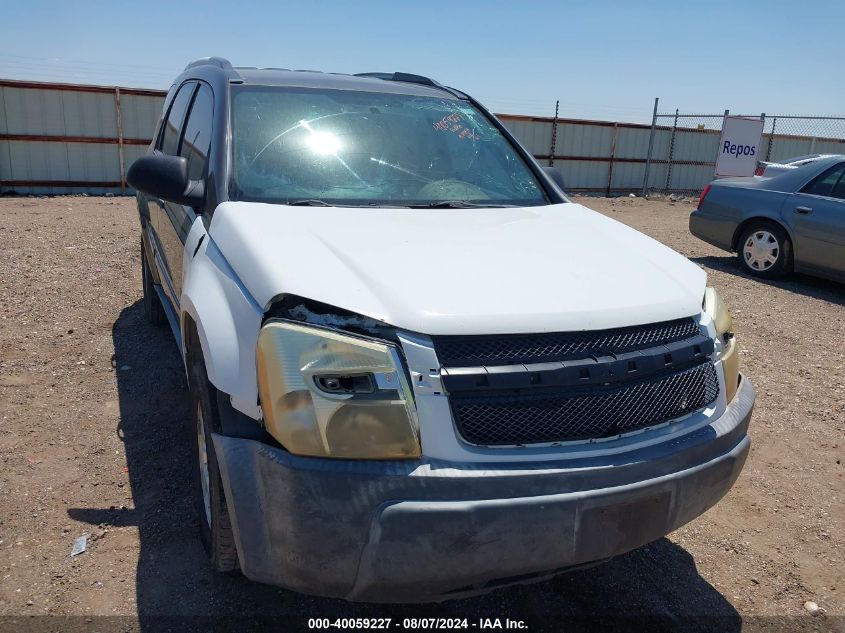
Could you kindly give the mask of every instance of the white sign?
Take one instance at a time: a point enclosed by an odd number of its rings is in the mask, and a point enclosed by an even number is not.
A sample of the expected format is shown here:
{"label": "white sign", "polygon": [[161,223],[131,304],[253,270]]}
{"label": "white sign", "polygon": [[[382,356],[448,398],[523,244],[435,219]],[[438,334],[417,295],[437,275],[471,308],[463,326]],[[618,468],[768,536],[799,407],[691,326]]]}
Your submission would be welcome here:
{"label": "white sign", "polygon": [[732,176],[736,177],[753,176],[757,165],[764,122],[758,118],[748,118],[729,116],[725,116],[717,155],[715,176],[720,177]]}

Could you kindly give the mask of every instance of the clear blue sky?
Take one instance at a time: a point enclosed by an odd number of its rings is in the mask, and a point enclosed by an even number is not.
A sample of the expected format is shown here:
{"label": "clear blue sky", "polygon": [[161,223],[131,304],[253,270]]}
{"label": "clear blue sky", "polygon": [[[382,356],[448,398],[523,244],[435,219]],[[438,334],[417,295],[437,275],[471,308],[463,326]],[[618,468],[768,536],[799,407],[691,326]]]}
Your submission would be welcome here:
{"label": "clear blue sky", "polygon": [[427,75],[472,94],[496,112],[552,115],[556,98],[561,101],[561,116],[626,121],[649,121],[654,97],[661,97],[660,111],[721,112],[727,107],[736,113],[844,114],[845,106],[841,40],[845,23],[844,0],[712,2],[696,1],[613,2],[594,0],[571,2],[466,1],[294,2],[237,2],[160,0],[80,2],[26,0],[4,3],[0,25],[0,77],[49,81],[166,88],[189,60],[208,55],[224,55],[236,65],[288,67],[343,72],[399,70]]}

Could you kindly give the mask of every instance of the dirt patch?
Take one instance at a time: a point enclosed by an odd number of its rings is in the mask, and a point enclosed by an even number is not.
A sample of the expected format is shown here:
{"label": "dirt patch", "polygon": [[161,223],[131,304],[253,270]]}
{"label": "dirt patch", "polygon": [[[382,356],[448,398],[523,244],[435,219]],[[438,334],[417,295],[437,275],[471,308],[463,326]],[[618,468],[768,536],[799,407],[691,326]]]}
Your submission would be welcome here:
{"label": "dirt patch", "polygon": [[[408,614],[408,608],[370,606],[313,598],[211,572],[203,557],[188,495],[189,467],[184,372],[169,331],[145,324],[140,305],[139,227],[132,198],[0,198],[0,598],[0,615],[125,615],[126,628],[142,628],[157,616],[307,616]],[[845,286],[801,276],[770,284],[743,276],[732,257],[690,236],[686,224],[692,200],[584,199],[583,203],[655,237],[703,266],[733,312],[741,348],[742,367],[758,388],[750,458],[736,486],[715,508],[665,539],[596,568],[535,585],[505,589],[480,598],[425,607],[426,614],[474,617],[652,615],[671,623],[690,616],[722,616],[722,629],[739,630],[739,616],[783,616],[790,620],[753,620],[763,628],[785,622],[789,628],[834,626],[831,616],[845,613],[845,505],[845,447]],[[90,536],[86,553],[70,558],[72,540],[85,532]],[[824,613],[809,616],[803,604],[815,601]]]}

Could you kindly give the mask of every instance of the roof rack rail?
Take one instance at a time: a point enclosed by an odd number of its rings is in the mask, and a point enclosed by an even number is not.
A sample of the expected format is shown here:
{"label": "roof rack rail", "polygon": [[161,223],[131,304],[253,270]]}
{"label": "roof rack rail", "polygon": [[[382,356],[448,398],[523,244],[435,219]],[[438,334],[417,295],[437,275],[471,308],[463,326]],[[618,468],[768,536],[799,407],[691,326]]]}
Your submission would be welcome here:
{"label": "roof rack rail", "polygon": [[353,76],[362,77],[369,77],[381,79],[389,81],[394,81],[421,84],[441,88],[443,88],[442,84],[430,78],[423,76],[409,73],[399,72],[387,73],[389,72],[367,72],[363,73],[357,73]]}
{"label": "roof rack rail", "polygon": [[184,69],[187,70],[193,67],[211,65],[227,70],[231,70],[233,68],[231,63],[225,58],[214,56],[197,59],[189,63]]}

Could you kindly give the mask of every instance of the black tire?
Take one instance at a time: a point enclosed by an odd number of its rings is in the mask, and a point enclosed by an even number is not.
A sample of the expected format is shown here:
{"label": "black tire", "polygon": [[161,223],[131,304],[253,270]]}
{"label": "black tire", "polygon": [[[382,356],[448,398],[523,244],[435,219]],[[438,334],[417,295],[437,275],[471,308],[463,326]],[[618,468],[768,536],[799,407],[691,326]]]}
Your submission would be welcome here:
{"label": "black tire", "polygon": [[[189,432],[192,438],[193,476],[192,486],[201,540],[211,565],[219,572],[232,572],[239,568],[237,553],[221,477],[211,435],[211,431],[218,431],[221,427],[215,389],[208,380],[202,355],[189,360],[189,389],[191,409]],[[201,455],[205,456],[208,478],[208,512],[203,489]],[[204,441],[200,440],[200,428]]]}
{"label": "black tire", "polygon": [[167,321],[166,315],[154,287],[154,282],[147,258],[146,254],[146,250],[142,239],[141,248],[142,278],[143,296],[143,307],[145,318],[152,324],[156,326],[163,326]]}
{"label": "black tire", "polygon": [[[769,279],[778,279],[792,272],[793,266],[793,253],[791,241],[785,230],[776,223],[760,220],[749,223],[742,231],[737,242],[737,254],[741,267],[748,273],[754,276]],[[754,247],[755,240],[762,246]],[[764,261],[763,254],[769,259]]]}

